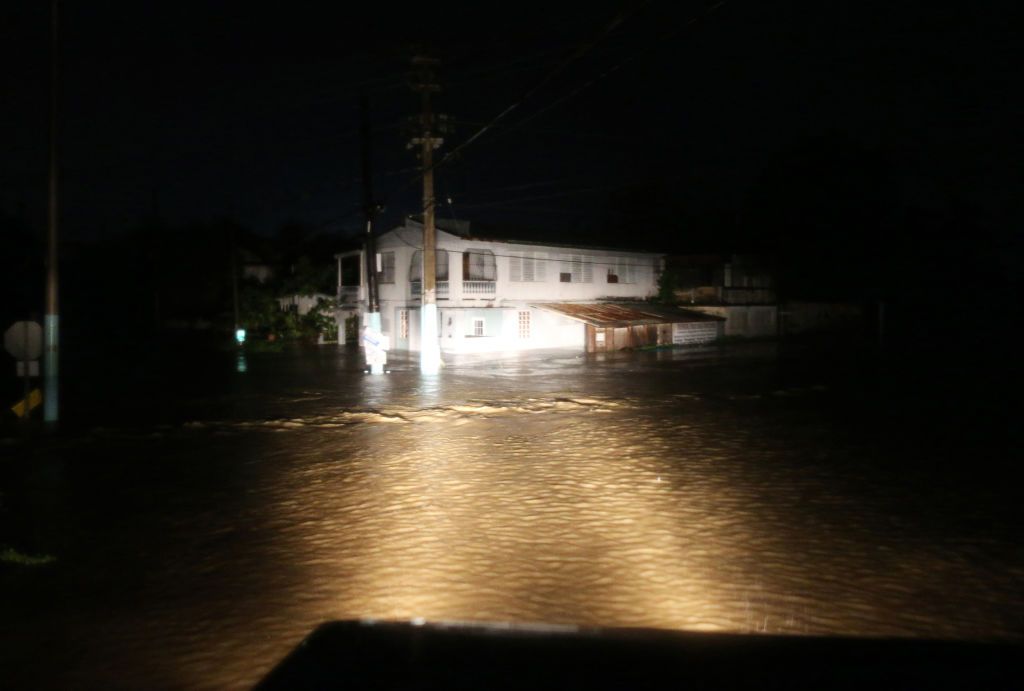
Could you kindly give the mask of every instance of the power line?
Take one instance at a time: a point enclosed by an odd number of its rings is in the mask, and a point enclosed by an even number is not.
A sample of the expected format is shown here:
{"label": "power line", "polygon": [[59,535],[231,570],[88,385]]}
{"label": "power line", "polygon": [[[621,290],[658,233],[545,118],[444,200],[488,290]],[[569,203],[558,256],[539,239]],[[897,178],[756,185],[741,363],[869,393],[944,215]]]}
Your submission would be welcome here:
{"label": "power line", "polygon": [[643,55],[655,49],[655,47],[668,40],[710,15],[724,5],[729,0],[720,0],[705,8],[703,12],[692,17],[681,26],[674,30],[651,42],[646,43],[643,48],[615,64],[600,74],[531,115],[504,130],[506,135],[521,128],[521,127],[561,104],[569,100]]}
{"label": "power line", "polygon": [[[612,141],[629,142],[635,141],[635,137],[617,137],[601,133],[569,130],[535,129],[524,130],[529,133],[544,135],[556,135],[562,137],[569,136],[574,137],[603,139]],[[483,124],[482,122],[454,119],[455,124],[464,125],[479,126]],[[519,130],[519,125],[515,124],[504,126],[496,126],[494,129],[502,131]]]}
{"label": "power line", "polygon": [[[638,12],[653,0],[641,0],[634,7],[620,11],[603,29],[600,33],[586,42],[581,44],[518,99],[505,108],[466,140],[447,153],[440,161],[431,165],[431,172],[444,165],[476,141],[497,123],[514,111],[522,104],[561,73],[570,65],[585,55],[627,20]],[[422,174],[408,183],[413,185],[428,171],[424,170]]]}

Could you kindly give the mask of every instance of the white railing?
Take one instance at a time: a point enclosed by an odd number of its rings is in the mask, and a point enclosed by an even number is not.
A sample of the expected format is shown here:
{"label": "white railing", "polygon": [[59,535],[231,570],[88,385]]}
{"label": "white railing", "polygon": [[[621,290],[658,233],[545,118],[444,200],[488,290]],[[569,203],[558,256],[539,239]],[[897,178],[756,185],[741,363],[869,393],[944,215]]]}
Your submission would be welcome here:
{"label": "white railing", "polygon": [[347,305],[354,304],[360,300],[362,296],[362,291],[361,287],[355,286],[342,286],[339,296],[340,304]]}
{"label": "white railing", "polygon": [[462,288],[463,294],[472,295],[476,294],[493,295],[496,291],[496,283],[493,281],[463,281]]}
{"label": "white railing", "polygon": [[[449,294],[449,281],[436,281],[436,299],[447,299]],[[410,284],[410,295],[417,296],[421,295],[422,287],[421,281],[412,281]]]}

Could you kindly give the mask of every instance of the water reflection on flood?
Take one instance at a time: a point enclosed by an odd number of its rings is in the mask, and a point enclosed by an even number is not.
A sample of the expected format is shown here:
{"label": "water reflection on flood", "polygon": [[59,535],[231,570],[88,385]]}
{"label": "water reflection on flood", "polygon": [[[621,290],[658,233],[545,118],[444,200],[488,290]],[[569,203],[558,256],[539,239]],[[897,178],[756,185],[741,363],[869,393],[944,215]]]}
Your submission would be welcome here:
{"label": "water reflection on flood", "polygon": [[[241,405],[235,416],[195,422],[173,433],[177,443],[153,461],[208,474],[197,500],[182,485],[161,487],[152,510],[161,529],[148,535],[158,553],[132,607],[113,608],[92,644],[127,659],[110,679],[141,681],[162,674],[185,686],[233,686],[253,682],[320,621],[355,618],[514,621],[743,632],[967,637],[1021,636],[1023,558],[1019,546],[971,528],[986,521],[988,507],[928,481],[928,472],[890,474],[899,459],[863,439],[837,433],[813,403],[822,386],[777,388],[770,382],[707,386],[700,371],[681,372],[672,361],[656,355],[587,365],[571,359],[448,369],[441,377],[422,378],[408,372],[315,385],[300,381],[260,400],[262,416]],[[812,403],[791,407],[764,401],[802,399]],[[81,678],[96,681],[96,669],[82,669]]]}
{"label": "water reflection on flood", "polygon": [[[671,425],[660,415],[643,414],[632,401],[588,399],[524,400],[516,411],[500,405],[391,410],[331,435],[297,430],[268,439],[273,457],[302,457],[286,498],[265,496],[272,560],[295,562],[303,587],[319,593],[317,611],[329,617],[507,620],[752,632],[989,635],[1000,624],[996,609],[961,611],[949,602],[921,600],[922,581],[941,588],[969,577],[975,567],[910,534],[875,532],[881,506],[863,503],[871,498],[836,495],[828,469],[815,469],[793,458],[795,449],[765,449],[755,429],[738,429],[727,419],[712,421],[695,406]],[[314,425],[348,424],[350,412],[330,421],[319,418]],[[810,499],[817,505],[805,514],[800,506]]]}

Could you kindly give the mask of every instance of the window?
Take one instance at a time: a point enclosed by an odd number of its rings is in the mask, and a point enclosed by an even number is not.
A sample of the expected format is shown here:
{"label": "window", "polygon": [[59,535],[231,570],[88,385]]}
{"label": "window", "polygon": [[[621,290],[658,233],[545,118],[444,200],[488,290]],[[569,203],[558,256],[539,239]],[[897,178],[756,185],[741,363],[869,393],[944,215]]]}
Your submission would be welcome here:
{"label": "window", "polygon": [[449,261],[448,252],[445,250],[435,250],[435,277],[437,281],[449,281]]}
{"label": "window", "polygon": [[472,336],[476,337],[480,337],[484,336],[484,330],[485,320],[482,318],[474,318],[472,322]]}
{"label": "window", "polygon": [[510,256],[510,280],[514,282],[544,282],[546,278],[546,272],[547,256],[538,252],[527,252],[519,256]]}
{"label": "window", "polygon": [[409,335],[409,319],[408,310],[403,309],[399,311],[399,337],[403,339],[408,339]]}
{"label": "window", "polygon": [[[438,248],[435,252],[435,277],[436,281],[449,281],[449,266],[448,251]],[[423,270],[422,250],[415,250],[411,258],[409,278],[410,282],[418,282],[422,280]]]}
{"label": "window", "polygon": [[562,255],[560,263],[560,282],[585,283],[590,283],[593,279],[592,271],[593,267],[591,260],[580,255]]}
{"label": "window", "polygon": [[639,267],[634,265],[634,259],[620,258],[608,258],[607,283],[622,283],[629,284],[636,283],[636,274]]}
{"label": "window", "polygon": [[345,256],[340,259],[341,281],[341,286],[359,286],[361,277],[360,256],[357,255],[353,256]]}
{"label": "window", "polygon": [[378,273],[378,283],[395,283],[395,256],[394,252],[384,252],[378,254],[378,261],[377,265]]}
{"label": "window", "polygon": [[518,334],[520,339],[530,339],[530,311],[520,311],[518,314]]}
{"label": "window", "polygon": [[480,249],[470,249],[463,253],[463,281],[496,281],[496,267],[494,254],[490,250]]}
{"label": "window", "polygon": [[409,271],[409,282],[418,282],[422,280],[423,271],[422,273],[422,250],[415,250],[412,255]]}

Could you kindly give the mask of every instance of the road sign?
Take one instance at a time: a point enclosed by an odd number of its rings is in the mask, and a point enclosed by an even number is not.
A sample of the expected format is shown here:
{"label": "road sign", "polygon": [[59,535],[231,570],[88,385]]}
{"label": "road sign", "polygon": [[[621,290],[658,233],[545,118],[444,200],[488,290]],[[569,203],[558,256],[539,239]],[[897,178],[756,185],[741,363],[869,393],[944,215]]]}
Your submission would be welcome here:
{"label": "road sign", "polygon": [[31,411],[42,403],[42,392],[38,389],[33,389],[25,399],[15,404],[11,409],[19,418],[26,418]]}
{"label": "road sign", "polygon": [[362,344],[365,349],[366,361],[368,365],[375,366],[382,366],[386,364],[387,358],[386,352],[389,348],[389,338],[374,328],[367,326],[362,330]]}
{"label": "road sign", "polygon": [[362,336],[363,347],[376,349],[380,347],[381,340],[383,336],[380,332],[375,330],[368,326],[363,329]]}
{"label": "road sign", "polygon": [[37,322],[27,321],[20,321],[12,325],[4,334],[4,344],[7,351],[19,361],[29,361],[38,359],[42,352],[42,328]]}

